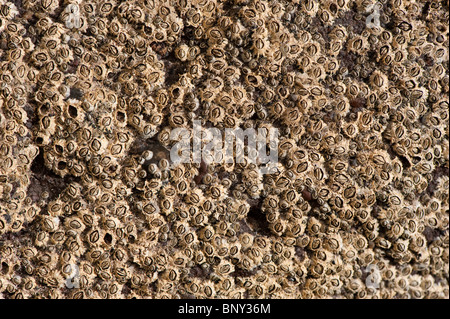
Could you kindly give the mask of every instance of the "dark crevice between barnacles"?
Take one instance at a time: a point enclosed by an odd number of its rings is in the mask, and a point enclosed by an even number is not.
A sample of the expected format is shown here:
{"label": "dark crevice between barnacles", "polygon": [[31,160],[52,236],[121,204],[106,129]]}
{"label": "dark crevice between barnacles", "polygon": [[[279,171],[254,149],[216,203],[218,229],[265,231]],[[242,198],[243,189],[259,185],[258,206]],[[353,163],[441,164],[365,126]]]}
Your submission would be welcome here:
{"label": "dark crevice between barnacles", "polygon": [[357,113],[362,111],[366,107],[367,103],[367,100],[363,97],[358,96],[354,98],[349,101],[350,105],[350,110],[346,116],[345,119],[346,122],[354,122],[357,118]]}
{"label": "dark crevice between barnacles", "polygon": [[141,155],[148,150],[152,152],[154,156],[150,160],[146,160],[143,165],[146,166],[153,163],[158,163],[161,159],[165,159],[170,160],[170,151],[164,146],[160,143],[156,134],[154,137],[146,139],[138,136],[134,141],[130,147],[128,153],[129,156],[137,155]]}
{"label": "dark crevice between barnacles", "polygon": [[350,105],[353,108],[351,109],[357,112],[360,111],[364,108],[366,107],[366,99],[362,97],[357,97],[349,101]]}
{"label": "dark crevice between barnacles", "polygon": [[82,100],[82,98],[84,94],[82,90],[78,88],[74,87],[73,86],[70,90],[69,98],[77,99],[78,100]]}
{"label": "dark crevice between barnacles", "polygon": [[239,267],[240,266],[236,266],[234,272],[230,273],[231,276],[235,278],[238,277],[253,277],[257,273],[260,268],[259,266],[254,268],[251,270],[244,269]]}
{"label": "dark crevice between barnacles", "polygon": [[130,295],[133,290],[130,283],[128,282],[124,284],[121,292],[124,296],[126,296]]}
{"label": "dark crevice between barnacles", "polygon": [[27,115],[27,120],[25,124],[25,125],[30,131],[31,129],[39,127],[39,116],[37,111],[39,107],[38,108],[37,102],[33,99],[33,95],[36,93],[37,89],[33,89],[32,91],[28,92],[28,102],[29,103],[25,104],[24,109]]}
{"label": "dark crevice between barnacles", "polygon": [[361,270],[362,270],[361,279],[362,282],[366,282],[366,280],[370,274],[370,268],[368,267],[362,267]]}
{"label": "dark crevice between barnacles", "polygon": [[199,41],[195,39],[195,27],[193,26],[185,26],[181,33],[181,41],[188,42],[192,41],[197,44],[200,44],[197,42]]}
{"label": "dark crevice between barnacles", "polygon": [[366,18],[362,18],[361,20],[354,19],[358,11],[358,8],[356,8],[356,4],[354,4],[354,8],[350,10],[345,12],[342,18],[340,17],[335,19],[334,24],[332,28],[339,25],[343,26],[347,29],[353,30],[352,31],[352,32],[358,35],[362,34],[363,32],[366,28],[366,21],[365,23]]}
{"label": "dark crevice between barnacles", "polygon": [[449,167],[439,166],[434,169],[432,173],[432,178],[430,182],[428,184],[427,188],[425,192],[431,196],[432,197],[433,196],[435,191],[438,184],[438,180],[443,176],[449,176]]}
{"label": "dark crevice between barnacles", "polygon": [[225,15],[232,16],[237,16],[239,12],[240,7],[237,5],[235,5],[233,1],[226,1],[221,5],[223,5],[222,9]]}
{"label": "dark crevice between barnacles", "polygon": [[58,2],[58,6],[52,14],[49,14],[49,15],[53,20],[58,21],[65,8],[64,3],[66,1],[62,0],[59,0]]}
{"label": "dark crevice between barnacles", "polygon": [[429,227],[430,226],[426,226],[424,229],[424,231],[422,233],[425,237],[427,241],[427,245],[429,245],[433,242],[439,237],[445,234],[444,233],[444,232],[438,229]]}
{"label": "dark crevice between barnacles", "polygon": [[180,295],[181,299],[198,299],[192,294],[190,294],[184,291],[180,292],[181,291],[178,291],[179,295]]}
{"label": "dark crevice between barnacles", "polygon": [[150,45],[150,46],[154,52],[155,52],[162,58],[166,58],[169,51],[169,46],[166,45],[166,44],[158,42],[152,42]]}
{"label": "dark crevice between barnacles", "polygon": [[248,227],[253,231],[259,234],[267,236],[271,235],[271,230],[270,232],[269,224],[266,218],[266,215],[261,211],[262,203],[262,199],[249,199],[248,202],[250,205],[250,209],[247,214],[247,218],[245,222]]}
{"label": "dark crevice between barnacles", "polygon": [[26,11],[23,6],[23,0],[13,0],[8,2],[12,2],[15,6],[19,13],[19,16],[23,16],[23,15]]}
{"label": "dark crevice between barnacles", "polygon": [[202,161],[204,160],[202,159],[200,164],[198,176],[197,174],[194,178],[194,180],[196,184],[197,185],[201,184],[204,176],[207,172],[207,166],[206,162]]}
{"label": "dark crevice between barnacles", "polygon": [[15,195],[17,190],[20,186],[20,182],[16,180],[14,181],[12,181],[11,184],[12,187],[10,193],[10,197],[13,198],[14,198],[14,194]]}
{"label": "dark crevice between barnacles", "polygon": [[164,62],[166,78],[165,76],[165,86],[170,86],[176,83],[184,73],[186,73],[187,68],[185,63],[178,59],[175,55],[174,49],[168,53],[167,54],[163,62]]}
{"label": "dark crevice between barnacles", "polygon": [[153,297],[157,292],[158,291],[157,282],[155,281],[148,284],[148,290],[152,293]]}
{"label": "dark crevice between barnacles", "polygon": [[246,233],[255,234],[255,233],[249,226],[245,220],[240,220],[239,223],[239,231],[238,235],[242,233]]}
{"label": "dark crevice between barnacles", "polygon": [[383,209],[389,208],[389,206],[387,202],[387,198],[383,196],[381,196],[378,192],[376,195],[376,201],[375,206],[378,207],[377,210],[378,213],[378,210],[382,210],[379,208],[385,208]]}
{"label": "dark crevice between barnacles", "polygon": [[10,268],[8,263],[6,262],[2,262],[1,265],[0,269],[0,274],[5,275],[7,275],[9,271],[9,267]]}
{"label": "dark crevice between barnacles", "polygon": [[66,73],[71,74],[75,74],[80,63],[80,58],[76,56],[68,63],[68,68]]}
{"label": "dark crevice between barnacles", "polygon": [[345,50],[347,49],[342,49],[339,53],[337,57],[337,59],[339,62],[341,67],[345,67],[349,71],[353,70],[355,66],[357,63],[357,56],[355,53]]}
{"label": "dark crevice between barnacles", "polygon": [[[14,242],[18,246],[24,247],[30,245],[38,227],[39,227],[36,219],[29,222],[24,222],[21,229],[17,232],[13,232],[9,231],[0,235],[0,247],[6,242]],[[8,214],[8,219],[9,219],[8,223],[11,223],[11,218]],[[2,216],[6,219],[5,215]]]}
{"label": "dark crevice between barnacles", "polygon": [[380,208],[378,205],[373,205],[370,213],[373,218],[378,219],[381,209]]}
{"label": "dark crevice between barnacles", "polygon": [[295,254],[301,263],[306,258],[307,254],[307,253],[304,248],[300,247],[295,247]]}
{"label": "dark crevice between barnacles", "polygon": [[196,266],[191,267],[189,272],[190,276],[197,278],[204,279],[204,280],[209,278],[211,274],[211,270],[208,266],[208,268],[205,268],[199,265],[194,265]]}
{"label": "dark crevice between barnacles", "polygon": [[311,32],[315,31],[319,33],[322,37],[322,38],[325,42],[327,47],[329,47],[329,35],[328,37],[329,31],[329,27],[325,26],[321,20],[317,15],[316,17],[312,18],[312,21],[310,25],[310,30]]}
{"label": "dark crevice between barnacles", "polygon": [[311,210],[315,208],[320,208],[320,204],[318,203],[317,199],[313,197],[312,192],[309,192],[311,191],[305,189],[305,190],[302,191],[302,196],[304,200],[308,202],[311,208]]}
{"label": "dark crevice between barnacles", "polygon": [[70,183],[75,182],[79,183],[82,180],[78,177],[67,175],[64,177],[59,176],[45,165],[44,150],[40,146],[38,154],[31,165],[31,169],[32,173],[29,186],[27,191],[27,195],[35,202],[39,201],[43,192],[46,191],[50,194],[48,200],[52,200],[56,198]]}

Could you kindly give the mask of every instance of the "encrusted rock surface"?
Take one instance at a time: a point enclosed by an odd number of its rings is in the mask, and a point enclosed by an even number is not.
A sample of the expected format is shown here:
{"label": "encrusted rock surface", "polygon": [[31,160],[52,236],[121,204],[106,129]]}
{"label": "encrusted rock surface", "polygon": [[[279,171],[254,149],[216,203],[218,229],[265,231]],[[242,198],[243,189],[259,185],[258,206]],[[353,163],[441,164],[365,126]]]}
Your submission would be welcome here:
{"label": "encrusted rock surface", "polygon": [[[413,0],[354,1],[160,0],[0,0],[0,298],[449,298],[449,132],[448,128],[449,76],[449,1]],[[253,163],[172,163],[170,132],[177,127],[192,131],[193,120],[200,120],[203,128],[275,128],[279,130],[279,162],[275,173],[261,176]]]}

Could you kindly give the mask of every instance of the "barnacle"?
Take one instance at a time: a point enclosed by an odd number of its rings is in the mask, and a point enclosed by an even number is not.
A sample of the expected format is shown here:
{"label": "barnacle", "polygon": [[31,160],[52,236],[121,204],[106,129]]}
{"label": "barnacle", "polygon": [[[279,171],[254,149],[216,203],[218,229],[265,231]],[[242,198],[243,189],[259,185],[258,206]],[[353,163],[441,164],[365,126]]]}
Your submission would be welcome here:
{"label": "barnacle", "polygon": [[[380,26],[364,25],[370,1],[292,1],[241,0],[224,3],[217,1],[141,1],[33,0],[0,2],[0,298],[181,298],[448,298],[448,192],[449,188],[448,97],[448,5],[443,2],[394,1],[394,8],[380,7]],[[187,161],[173,161],[171,151],[186,142],[178,151]],[[258,151],[251,149],[252,128],[257,135]],[[377,275],[382,279],[378,288],[370,284]],[[67,288],[68,278],[80,288]],[[246,143],[237,142],[241,129]],[[173,140],[173,129],[183,133]],[[277,133],[276,143],[270,137],[275,129]]]}

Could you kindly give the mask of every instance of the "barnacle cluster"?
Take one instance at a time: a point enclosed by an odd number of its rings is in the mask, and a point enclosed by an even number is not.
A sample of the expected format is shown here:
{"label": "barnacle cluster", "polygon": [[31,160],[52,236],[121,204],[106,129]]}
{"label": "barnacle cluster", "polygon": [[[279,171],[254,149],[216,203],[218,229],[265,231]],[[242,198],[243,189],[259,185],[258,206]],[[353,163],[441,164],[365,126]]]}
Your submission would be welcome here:
{"label": "barnacle cluster", "polygon": [[[449,1],[416,0],[290,0],[130,0],[0,0],[0,298],[449,298],[449,141],[448,137],[449,103]],[[275,128],[279,129],[278,162],[274,173],[261,175],[255,163],[172,163],[170,132],[177,127],[191,130],[194,119],[207,128]],[[377,7],[378,25],[366,23]]]}

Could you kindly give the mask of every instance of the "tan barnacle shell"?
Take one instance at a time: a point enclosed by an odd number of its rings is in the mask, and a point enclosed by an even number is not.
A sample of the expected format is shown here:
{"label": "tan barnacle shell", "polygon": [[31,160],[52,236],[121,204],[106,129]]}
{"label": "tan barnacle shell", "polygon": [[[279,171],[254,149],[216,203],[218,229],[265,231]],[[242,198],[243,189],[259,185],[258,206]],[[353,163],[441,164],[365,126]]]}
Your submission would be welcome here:
{"label": "tan barnacle shell", "polygon": [[170,115],[169,120],[169,124],[173,127],[183,127],[187,125],[187,121],[188,121],[184,113],[174,113]]}
{"label": "tan barnacle shell", "polygon": [[1,12],[1,16],[8,20],[13,19],[19,12],[15,4],[10,2],[4,2],[0,4],[3,6],[2,7]]}
{"label": "tan barnacle shell", "polygon": [[186,203],[194,205],[196,205],[202,202],[204,198],[204,197],[203,193],[201,189],[194,189],[187,193],[185,196]]}
{"label": "tan barnacle shell", "polygon": [[203,228],[199,231],[199,238],[207,242],[212,240],[214,236],[215,232],[214,228],[211,226],[207,226]]}
{"label": "tan barnacle shell", "polygon": [[357,36],[352,38],[348,41],[347,50],[349,50],[351,52],[359,53],[363,52],[367,49],[369,44],[367,40],[361,36]]}
{"label": "tan barnacle shell", "polygon": [[86,234],[86,240],[88,244],[94,247],[99,246],[101,242],[100,240],[101,236],[102,238],[103,232],[101,229],[95,229]]}
{"label": "tan barnacle shell", "polygon": [[179,46],[175,49],[175,55],[178,59],[182,61],[186,61],[188,59],[189,53],[189,47],[185,44],[183,44]]}
{"label": "tan barnacle shell", "polygon": [[73,230],[77,233],[81,233],[85,228],[85,225],[81,219],[77,217],[69,217],[71,218],[66,218],[64,221],[64,223],[68,230],[69,229]]}
{"label": "tan barnacle shell", "polygon": [[53,232],[57,230],[59,226],[59,217],[45,216],[41,218],[41,223],[42,229],[48,232]]}
{"label": "tan barnacle shell", "polygon": [[371,76],[370,78],[370,82],[372,86],[375,90],[379,90],[383,91],[387,89],[388,81],[387,77],[383,73],[378,71],[374,71]]}
{"label": "tan barnacle shell", "polygon": [[211,86],[207,86],[206,88],[201,90],[199,96],[202,101],[207,102],[211,102],[215,99],[217,94],[215,89],[210,87]]}

